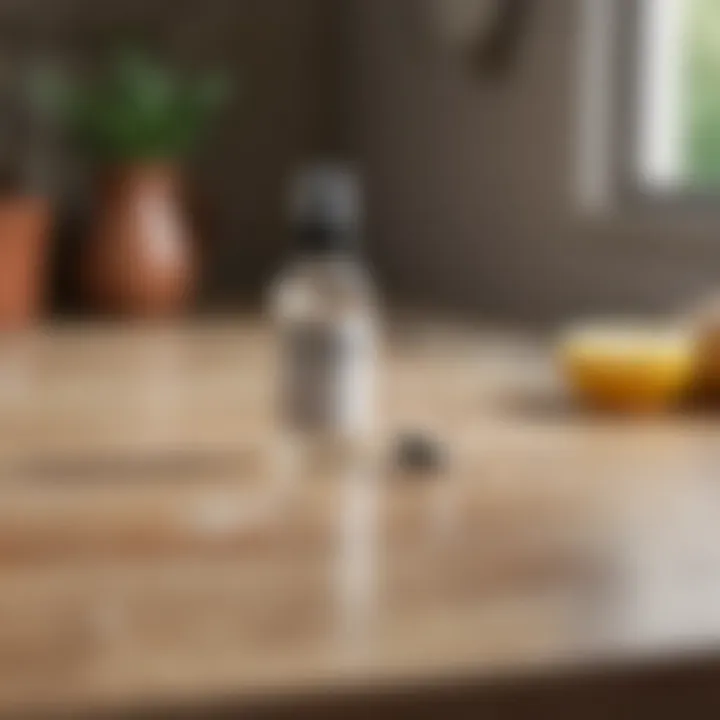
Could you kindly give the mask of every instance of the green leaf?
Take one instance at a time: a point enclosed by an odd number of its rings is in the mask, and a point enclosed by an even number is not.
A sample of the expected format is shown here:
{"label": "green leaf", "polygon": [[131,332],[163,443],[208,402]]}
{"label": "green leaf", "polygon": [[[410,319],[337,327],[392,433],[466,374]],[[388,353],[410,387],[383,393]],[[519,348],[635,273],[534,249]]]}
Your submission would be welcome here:
{"label": "green leaf", "polygon": [[[212,117],[229,99],[230,85],[227,77],[219,72],[198,77],[184,77],[148,54],[133,48],[125,48],[116,52],[94,77],[80,84],[71,92],[56,93],[58,97],[62,94],[66,97],[50,104],[70,106],[69,122],[74,135],[90,154],[103,159],[135,159],[174,158],[191,152]],[[43,93],[47,98],[54,95],[49,89]]]}

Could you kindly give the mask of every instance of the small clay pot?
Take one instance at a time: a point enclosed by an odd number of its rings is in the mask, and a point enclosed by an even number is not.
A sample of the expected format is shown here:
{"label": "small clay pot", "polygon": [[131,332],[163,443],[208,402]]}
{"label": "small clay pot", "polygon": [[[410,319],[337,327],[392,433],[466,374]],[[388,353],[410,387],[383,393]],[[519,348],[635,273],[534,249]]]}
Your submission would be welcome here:
{"label": "small clay pot", "polygon": [[196,253],[190,226],[185,217],[180,173],[173,164],[137,163],[114,168],[101,174],[96,210],[82,264],[82,277],[86,294],[93,308],[120,316],[141,318],[174,315],[186,309],[193,298],[198,274]]}
{"label": "small clay pot", "polygon": [[19,197],[0,197],[0,330],[20,330],[30,325],[40,316],[44,298],[46,265],[50,219],[50,204],[43,198],[17,196]]}

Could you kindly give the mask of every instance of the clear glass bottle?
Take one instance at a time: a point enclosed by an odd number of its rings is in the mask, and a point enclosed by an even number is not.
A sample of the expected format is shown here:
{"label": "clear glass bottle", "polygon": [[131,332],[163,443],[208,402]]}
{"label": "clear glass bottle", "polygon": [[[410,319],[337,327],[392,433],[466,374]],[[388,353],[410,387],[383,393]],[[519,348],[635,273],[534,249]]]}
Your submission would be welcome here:
{"label": "clear glass bottle", "polygon": [[345,168],[333,166],[312,166],[299,173],[292,186],[290,219],[295,240],[294,254],[273,287],[271,300],[278,344],[278,419],[284,451],[293,450],[291,464],[295,469],[302,463],[321,461],[366,447],[372,434],[375,402],[374,380],[376,360],[376,306],[372,284],[358,253],[361,219],[360,193],[356,177]]}

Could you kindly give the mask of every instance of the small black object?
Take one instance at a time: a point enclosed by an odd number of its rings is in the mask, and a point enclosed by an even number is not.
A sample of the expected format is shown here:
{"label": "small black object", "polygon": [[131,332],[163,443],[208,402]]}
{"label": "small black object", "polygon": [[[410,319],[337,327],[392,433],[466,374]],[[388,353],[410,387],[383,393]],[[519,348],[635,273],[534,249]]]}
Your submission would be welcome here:
{"label": "small black object", "polygon": [[447,454],[444,446],[434,438],[421,433],[414,432],[404,434],[398,439],[396,451],[396,462],[401,470],[424,473],[435,473],[444,469],[447,463]]}

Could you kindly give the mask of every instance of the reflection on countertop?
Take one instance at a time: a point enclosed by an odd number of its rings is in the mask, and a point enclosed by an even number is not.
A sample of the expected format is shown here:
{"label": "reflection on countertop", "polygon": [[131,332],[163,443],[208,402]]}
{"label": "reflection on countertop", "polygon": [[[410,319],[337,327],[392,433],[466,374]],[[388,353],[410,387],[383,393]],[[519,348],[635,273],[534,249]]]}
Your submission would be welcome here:
{"label": "reflection on countertop", "polygon": [[[720,430],[707,419],[641,419],[619,422],[510,403],[508,392],[553,381],[540,345],[482,332],[399,334],[388,344],[383,362],[383,420],[376,454],[303,476],[280,476],[273,442],[271,335],[261,322],[248,319],[159,328],[64,327],[16,339],[0,350],[0,710],[114,707],[190,699],[279,697],[298,692],[329,693],[345,687],[422,683],[460,675],[482,678],[659,652],[688,653],[720,643],[720,551],[716,476]],[[394,467],[385,449],[398,430],[426,427],[448,445],[449,467],[433,477],[415,476]]]}

